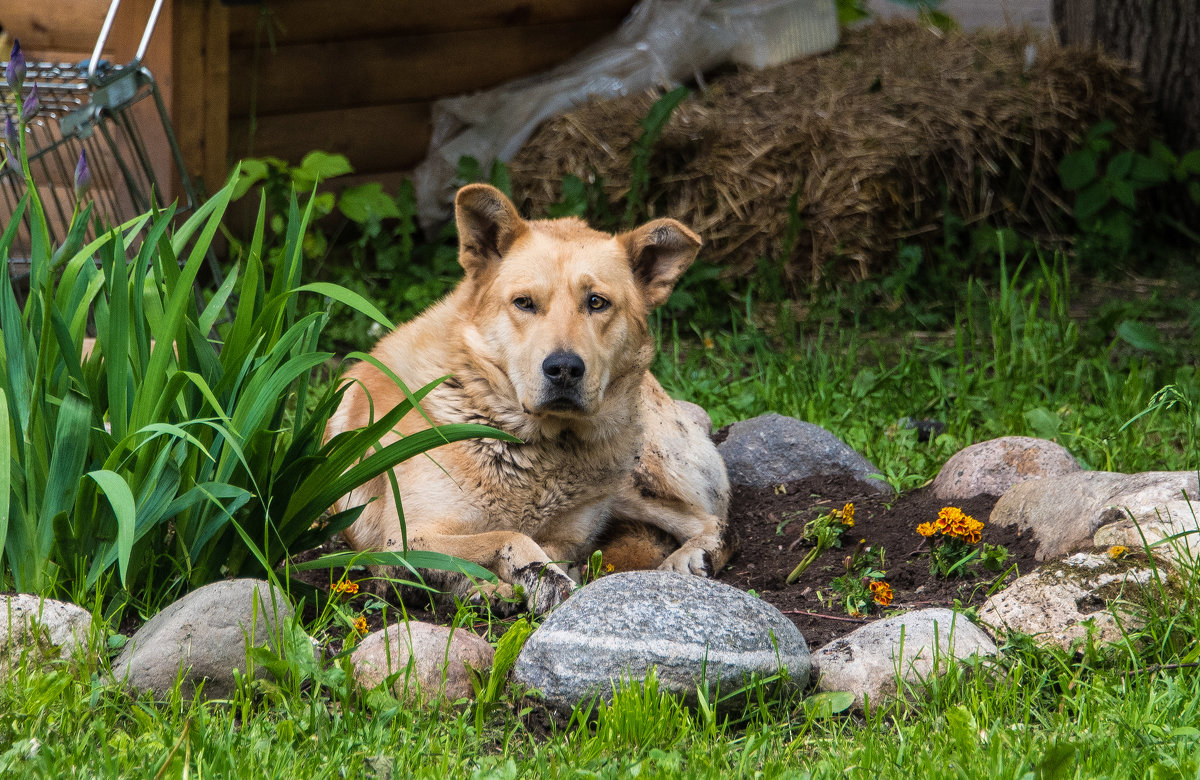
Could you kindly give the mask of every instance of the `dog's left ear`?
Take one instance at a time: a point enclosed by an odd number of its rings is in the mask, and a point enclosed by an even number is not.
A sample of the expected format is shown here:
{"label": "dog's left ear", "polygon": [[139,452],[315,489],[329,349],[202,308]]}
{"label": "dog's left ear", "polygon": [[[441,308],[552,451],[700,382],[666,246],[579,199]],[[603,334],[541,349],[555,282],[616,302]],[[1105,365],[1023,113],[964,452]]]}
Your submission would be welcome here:
{"label": "dog's left ear", "polygon": [[648,309],[656,308],[666,301],[679,278],[695,259],[702,243],[697,235],[678,221],[671,219],[658,219],[618,236],[630,260],[635,278],[641,286]]}
{"label": "dog's left ear", "polygon": [[494,187],[484,184],[473,184],[464,187],[458,191],[455,201],[456,221],[460,244],[459,261],[468,275],[472,275],[504,256],[520,236],[529,229],[511,202],[503,193]]}

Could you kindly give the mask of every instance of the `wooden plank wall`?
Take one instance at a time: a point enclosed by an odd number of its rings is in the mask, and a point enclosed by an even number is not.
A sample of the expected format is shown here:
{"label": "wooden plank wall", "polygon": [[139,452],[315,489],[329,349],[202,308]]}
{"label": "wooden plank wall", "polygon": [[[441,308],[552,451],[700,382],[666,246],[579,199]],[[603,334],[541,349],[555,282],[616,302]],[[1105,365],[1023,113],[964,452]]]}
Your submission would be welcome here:
{"label": "wooden plank wall", "polygon": [[[277,156],[296,163],[307,152],[317,148],[348,155],[360,178],[393,183],[425,156],[430,133],[430,106],[438,98],[480,90],[554,66],[615,29],[632,8],[635,0],[465,0],[440,4],[407,0],[264,0],[256,4],[225,5],[219,0],[167,0],[146,59],[164,96],[189,173],[210,192],[222,183],[232,162],[246,156]],[[38,58],[74,62],[90,55],[110,0],[0,0],[0,23]],[[123,0],[105,57],[120,63],[131,61],[152,0]],[[170,163],[165,146],[152,151],[160,168]]]}
{"label": "wooden plank wall", "polygon": [[430,134],[430,105],[437,98],[480,90],[554,66],[616,28],[633,6],[633,0],[470,0],[466,2],[428,3],[371,0],[343,3],[326,0],[266,0],[262,6],[231,6],[229,29],[230,97],[230,153],[231,157],[273,155],[295,162],[313,148],[346,154],[361,178],[392,182],[425,156]]}

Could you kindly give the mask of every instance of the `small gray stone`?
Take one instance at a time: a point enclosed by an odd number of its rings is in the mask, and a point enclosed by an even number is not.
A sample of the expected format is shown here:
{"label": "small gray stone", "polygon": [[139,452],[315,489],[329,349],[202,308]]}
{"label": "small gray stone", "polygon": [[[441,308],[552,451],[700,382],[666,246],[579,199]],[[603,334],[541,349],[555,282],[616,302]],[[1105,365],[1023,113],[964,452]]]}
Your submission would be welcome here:
{"label": "small gray stone", "polygon": [[92,625],[91,613],[76,605],[28,594],[0,595],[0,674],[8,673],[11,665],[19,664],[22,654],[32,654],[35,662],[70,654],[75,648],[86,644]]}
{"label": "small gray stone", "polygon": [[[207,698],[225,698],[235,690],[234,670],[248,670],[247,651],[249,647],[275,647],[280,625],[292,617],[293,609],[286,596],[266,582],[250,579],[236,579],[213,583],[196,590],[170,605],[145,623],[128,642],[113,665],[114,675],[136,690],[149,691],[159,697],[167,695],[181,675],[183,696],[191,696],[200,682],[204,680],[203,695]],[[266,676],[267,671],[260,666],[256,670],[258,677]]]}
{"label": "small gray stone", "polygon": [[732,587],[699,577],[659,571],[643,571],[609,575],[583,588],[555,610],[531,636],[517,659],[513,677],[521,684],[540,690],[550,706],[566,711],[596,695],[611,701],[614,684],[624,680],[644,680],[651,667],[655,667],[660,688],[694,701],[698,684],[719,684],[726,691],[741,684],[749,674],[772,675],[786,667],[791,687],[804,688],[810,676],[811,657],[804,639],[796,627],[773,606]]}
{"label": "small gray stone", "polygon": [[1167,502],[1118,521],[1099,527],[1093,538],[1094,546],[1106,548],[1116,545],[1124,546],[1130,550],[1141,550],[1148,544],[1154,553],[1169,560],[1174,560],[1200,557],[1200,501],[1177,500]]}
{"label": "small gray stone", "polygon": [[1023,531],[1030,531],[1038,542],[1037,560],[1055,558],[1082,546],[1091,546],[1095,532],[1102,526],[1127,518],[1130,511],[1136,517],[1146,516],[1170,502],[1200,495],[1196,472],[1145,472],[1133,474],[1083,471],[1049,478],[1031,480],[1015,485],[1002,496],[991,511],[990,522],[996,525],[1015,525]]}
{"label": "small gray stone", "polygon": [[773,413],[730,425],[727,437],[717,448],[725,461],[731,483],[740,486],[767,486],[817,476],[851,475],[870,491],[881,494],[893,494],[894,490],[875,466],[831,433],[814,424]]}
{"label": "small gray stone", "polygon": [[1123,634],[1110,609],[1115,606],[1126,630],[1140,626],[1137,617],[1126,606],[1137,600],[1135,593],[1152,585],[1156,573],[1145,565],[1088,552],[1080,552],[1044,564],[1034,571],[1019,578],[1002,591],[988,598],[979,614],[980,620],[997,632],[1015,631],[1033,636],[1040,643],[1070,649],[1093,632],[1096,640],[1106,642],[1119,640]]}
{"label": "small gray stone", "polygon": [[965,617],[944,608],[931,608],[911,612],[867,624],[847,635],[834,640],[815,653],[814,662],[818,672],[817,688],[821,691],[845,691],[855,694],[854,706],[861,711],[898,695],[898,675],[910,690],[918,687],[933,674],[944,670],[947,659],[963,659],[973,656],[995,656],[998,652],[996,645],[985,631]]}
{"label": "small gray stone", "polygon": [[1057,476],[1082,470],[1078,463],[1064,447],[1048,440],[1018,436],[1008,436],[978,443],[961,450],[948,460],[932,483],[931,490],[940,499],[950,501],[970,498],[982,494],[1001,496],[1014,485],[1032,479]]}
{"label": "small gray stone", "polygon": [[394,624],[364,637],[351,655],[355,678],[363,687],[372,688],[384,682],[390,675],[397,674],[390,689],[400,699],[429,701],[439,698],[453,701],[474,696],[468,666],[483,672],[492,666],[494,651],[488,642],[465,629],[456,629],[415,621]]}

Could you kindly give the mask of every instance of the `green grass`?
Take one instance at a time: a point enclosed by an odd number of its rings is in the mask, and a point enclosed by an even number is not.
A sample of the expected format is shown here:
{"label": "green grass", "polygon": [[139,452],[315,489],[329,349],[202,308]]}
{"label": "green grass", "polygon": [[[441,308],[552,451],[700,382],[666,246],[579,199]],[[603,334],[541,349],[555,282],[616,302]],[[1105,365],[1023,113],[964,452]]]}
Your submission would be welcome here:
{"label": "green grass", "polygon": [[[514,690],[491,691],[484,705],[428,709],[403,705],[382,691],[364,692],[349,684],[341,669],[294,668],[287,683],[247,682],[230,702],[138,699],[105,682],[103,662],[59,663],[37,671],[28,659],[0,688],[0,776],[244,777],[898,777],[1196,777],[1200,770],[1200,675],[1194,667],[1200,630],[1199,576],[1193,565],[1183,583],[1147,609],[1147,627],[1118,645],[1085,648],[1079,656],[1038,648],[1022,637],[1012,640],[996,663],[951,667],[911,703],[888,703],[868,716],[832,715],[810,701],[748,690],[744,709],[687,708],[654,687],[625,687],[613,705],[580,714],[549,732],[525,725],[537,720]],[[1064,267],[1034,258],[990,288],[971,283],[957,299],[958,326],[944,333],[915,335],[898,330],[845,329],[832,322],[760,329],[747,323],[760,317],[751,303],[730,328],[661,320],[662,351],[656,370],[673,393],[707,406],[719,424],[772,410],[820,423],[866,454],[902,489],[930,479],[947,457],[968,443],[1006,434],[1054,436],[1090,467],[1128,471],[1195,468],[1200,389],[1193,332],[1158,342],[1148,336],[1149,320],[1128,324],[1070,317]],[[904,416],[939,418],[947,433],[926,444],[896,422]],[[342,633],[344,622],[328,613],[306,631],[318,635]]]}
{"label": "green grass", "polygon": [[[877,465],[899,490],[911,489],[932,478],[948,457],[969,444],[1008,434],[1059,440],[1086,468],[1125,471],[1196,468],[1195,432],[1200,426],[1200,372],[1193,357],[1200,346],[1193,323],[1173,343],[1161,340],[1151,322],[1127,318],[1111,325],[1098,317],[1083,322],[1070,316],[1070,280],[1064,263],[1031,257],[1011,272],[1003,267],[997,285],[970,282],[958,297],[955,327],[938,333],[846,326],[846,322],[794,323],[771,334],[744,323],[758,316],[752,303],[733,327],[722,331],[666,321],[656,372],[670,393],[705,406],[718,426],[770,411],[799,417],[829,429]],[[935,419],[946,423],[946,432],[930,443],[918,443],[916,432],[899,424],[903,418]],[[1169,407],[1155,398],[1165,386],[1176,402]],[[1200,310],[1193,301],[1186,301],[1194,318]]]}
{"label": "green grass", "polygon": [[633,777],[1017,777],[1193,777],[1200,769],[1200,676],[1190,669],[1147,670],[1129,652],[1089,652],[1080,660],[1020,642],[1007,648],[998,668],[955,666],[931,683],[919,705],[890,704],[865,717],[830,716],[798,699],[753,697],[745,713],[726,718],[704,709],[689,710],[651,685],[623,688],[612,707],[601,707],[592,718],[578,717],[551,735],[537,735],[521,725],[519,700],[490,713],[480,729],[469,706],[424,709],[402,706],[385,695],[361,696],[335,685],[286,691],[270,683],[251,683],[227,702],[134,699],[96,677],[97,670],[62,663],[36,673],[27,664],[0,688],[0,772],[6,777],[180,777],[186,774],[214,777]]}

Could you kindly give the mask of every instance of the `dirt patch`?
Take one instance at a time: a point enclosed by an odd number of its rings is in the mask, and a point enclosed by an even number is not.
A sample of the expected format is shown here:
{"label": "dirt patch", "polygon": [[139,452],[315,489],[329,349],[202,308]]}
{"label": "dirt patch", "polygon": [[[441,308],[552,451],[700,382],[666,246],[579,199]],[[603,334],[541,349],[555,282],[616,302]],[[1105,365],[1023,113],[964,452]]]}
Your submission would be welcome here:
{"label": "dirt patch", "polygon": [[[734,489],[730,521],[739,536],[740,550],[717,580],[745,590],[751,590],[783,612],[797,626],[814,649],[865,624],[895,612],[921,608],[981,605],[990,591],[1035,568],[1036,541],[1012,527],[999,527],[988,524],[995,497],[983,495],[964,501],[944,502],[925,488],[891,500],[863,492],[860,482],[847,477],[819,477],[774,487]],[[981,542],[1005,546],[1010,554],[1003,573],[975,565],[966,576],[948,580],[931,575],[929,543],[916,533],[917,524],[935,521],[941,508],[954,505],[984,524]],[[893,588],[893,600],[889,607],[874,606],[860,617],[851,617],[830,585],[833,579],[846,572],[846,558],[859,545],[883,549],[883,579]],[[854,526],[845,532],[843,548],[832,548],[820,555],[794,583],[786,584],[786,577],[813,546],[801,537],[806,523],[851,501],[854,505]]]}
{"label": "dirt patch", "polygon": [[[861,483],[849,477],[817,477],[774,487],[734,489],[729,520],[739,539],[739,551],[717,580],[754,593],[782,611],[801,631],[811,648],[818,648],[864,624],[898,612],[921,608],[981,605],[988,593],[1035,568],[1036,541],[1012,527],[990,526],[989,517],[997,498],[985,495],[949,504],[925,489],[891,499],[863,492]],[[950,504],[984,523],[981,542],[1005,546],[1010,554],[1003,572],[994,572],[976,564],[967,576],[947,580],[931,575],[929,545],[915,530],[918,524],[935,520],[940,510]],[[831,588],[832,580],[846,572],[845,559],[860,545],[884,550],[881,568],[895,595],[888,608],[870,604],[861,616],[848,615],[843,601]],[[786,577],[813,545],[802,538],[805,523],[848,502],[854,503],[854,525],[843,535],[844,547],[827,549],[794,583],[786,584]],[[413,618],[445,623],[454,614],[441,609],[438,613],[410,607],[406,611]],[[331,580],[328,570],[298,573],[301,580],[325,591]],[[339,539],[299,556],[304,560],[347,549]],[[385,613],[371,609],[365,613],[369,631],[383,627]],[[336,624],[325,638],[336,649],[341,647],[341,634],[349,632]],[[345,601],[346,612],[353,613],[367,602],[364,593]],[[479,628],[503,629],[501,623],[481,623]],[[351,572],[351,579],[361,579],[366,572]],[[306,618],[316,617],[310,601]],[[397,618],[397,612],[389,609],[388,622]],[[332,572],[335,581],[343,572]]]}

